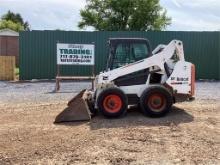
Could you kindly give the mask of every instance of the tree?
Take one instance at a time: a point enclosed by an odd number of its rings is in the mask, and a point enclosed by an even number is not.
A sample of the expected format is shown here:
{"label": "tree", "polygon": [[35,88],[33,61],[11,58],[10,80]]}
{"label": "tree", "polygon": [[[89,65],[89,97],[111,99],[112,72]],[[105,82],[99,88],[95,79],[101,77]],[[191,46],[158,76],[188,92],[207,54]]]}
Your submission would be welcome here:
{"label": "tree", "polygon": [[24,27],[19,23],[12,22],[11,20],[7,21],[8,20],[1,20],[0,23],[0,29],[4,29],[7,28],[18,32],[19,31],[23,31],[24,29]]}
{"label": "tree", "polygon": [[9,10],[6,14],[3,15],[1,19],[4,21],[4,20],[7,21],[11,21],[16,24],[21,24],[19,25],[23,26],[23,30],[30,30],[30,26],[28,22],[26,21],[25,23],[24,21],[20,14],[18,13],[14,13]]}
{"label": "tree", "polygon": [[87,0],[87,4],[84,10],[83,8],[80,12],[82,19],[77,26],[82,29],[88,26],[93,26],[96,30],[100,30],[115,31],[120,30],[124,31],[129,30],[139,31],[156,30],[161,30],[165,29],[167,25],[171,24],[171,18],[166,16],[166,10],[161,7],[158,0]]}

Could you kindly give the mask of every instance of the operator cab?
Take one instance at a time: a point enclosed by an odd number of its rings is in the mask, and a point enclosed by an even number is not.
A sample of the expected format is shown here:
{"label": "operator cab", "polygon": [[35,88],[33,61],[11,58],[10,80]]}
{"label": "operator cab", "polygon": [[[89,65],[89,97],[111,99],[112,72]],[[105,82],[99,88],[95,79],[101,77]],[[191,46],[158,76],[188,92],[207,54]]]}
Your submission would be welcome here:
{"label": "operator cab", "polygon": [[129,64],[138,61],[142,60],[151,56],[152,54],[152,52],[150,44],[148,40],[143,38],[110,38],[109,41],[109,56],[106,69],[109,70],[115,69]]}

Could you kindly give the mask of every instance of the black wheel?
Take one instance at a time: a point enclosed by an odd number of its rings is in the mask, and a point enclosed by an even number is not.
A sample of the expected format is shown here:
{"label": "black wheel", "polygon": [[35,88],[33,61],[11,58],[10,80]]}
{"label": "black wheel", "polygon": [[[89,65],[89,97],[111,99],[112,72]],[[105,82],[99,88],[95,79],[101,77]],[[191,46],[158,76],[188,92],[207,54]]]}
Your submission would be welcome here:
{"label": "black wheel", "polygon": [[127,108],[128,102],[127,97],[122,90],[118,89],[120,88],[110,87],[112,88],[107,88],[102,91],[99,95],[97,102],[98,108],[102,114],[106,117],[110,118],[115,117],[119,117],[125,114],[127,110]]}
{"label": "black wheel", "polygon": [[157,85],[159,86],[151,86],[146,89],[145,89],[140,98],[140,105],[142,112],[146,115],[153,117],[161,117],[167,114],[171,108],[173,101],[172,94],[164,87]]}

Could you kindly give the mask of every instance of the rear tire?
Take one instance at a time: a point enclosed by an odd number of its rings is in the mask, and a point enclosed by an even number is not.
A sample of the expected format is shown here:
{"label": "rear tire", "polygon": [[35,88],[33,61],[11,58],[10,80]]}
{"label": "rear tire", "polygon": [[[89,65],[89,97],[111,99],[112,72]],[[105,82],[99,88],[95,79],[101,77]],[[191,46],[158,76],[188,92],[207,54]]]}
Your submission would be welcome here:
{"label": "rear tire", "polygon": [[100,93],[98,98],[97,101],[98,108],[102,114],[106,117],[110,118],[123,116],[126,112],[127,111],[128,101],[127,97],[122,90],[118,89],[120,88],[110,87],[112,88],[107,88],[105,89]]}
{"label": "rear tire", "polygon": [[146,89],[145,89],[140,98],[140,105],[142,112],[146,115],[153,117],[161,117],[166,115],[170,110],[173,103],[173,100],[172,95],[165,87],[157,85],[158,86],[154,85],[156,86],[151,86]]}

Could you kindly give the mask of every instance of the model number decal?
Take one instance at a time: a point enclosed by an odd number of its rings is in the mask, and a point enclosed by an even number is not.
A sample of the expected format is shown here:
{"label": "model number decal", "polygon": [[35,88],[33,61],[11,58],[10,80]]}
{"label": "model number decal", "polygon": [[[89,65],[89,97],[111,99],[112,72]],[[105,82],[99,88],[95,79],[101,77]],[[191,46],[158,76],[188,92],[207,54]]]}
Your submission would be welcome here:
{"label": "model number decal", "polygon": [[171,77],[171,81],[175,81],[173,80],[179,81],[183,81],[184,82],[185,81],[189,81],[189,78],[179,77]]}

